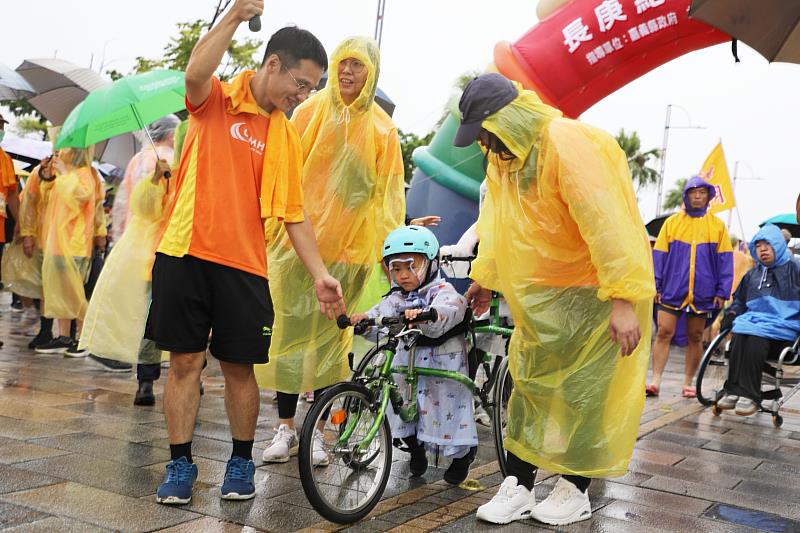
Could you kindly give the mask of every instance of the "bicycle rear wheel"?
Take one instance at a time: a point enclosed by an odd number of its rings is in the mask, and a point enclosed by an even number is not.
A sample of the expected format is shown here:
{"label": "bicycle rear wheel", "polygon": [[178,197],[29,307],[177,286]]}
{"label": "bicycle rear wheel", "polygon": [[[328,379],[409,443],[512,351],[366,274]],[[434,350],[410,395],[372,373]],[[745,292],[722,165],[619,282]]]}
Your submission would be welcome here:
{"label": "bicycle rear wheel", "polygon": [[506,434],[507,414],[507,409],[508,403],[513,387],[513,381],[510,374],[508,366],[508,358],[506,357],[500,362],[494,387],[493,402],[493,411],[492,422],[494,439],[499,466],[504,477],[508,475],[507,470],[506,455],[504,445],[504,439]]}
{"label": "bicycle rear wheel", "polygon": [[[377,408],[371,400],[371,392],[363,385],[347,382],[332,386],[315,401],[304,422],[300,437],[298,459],[301,481],[305,494],[316,511],[330,521],[342,524],[354,523],[368,514],[377,504],[382,496],[390,475],[392,455],[392,439],[388,420],[384,417],[375,436],[364,451],[357,449],[378,415]],[[312,458],[315,435],[317,427],[321,427],[322,446],[329,458],[329,465],[324,467],[313,467]]]}

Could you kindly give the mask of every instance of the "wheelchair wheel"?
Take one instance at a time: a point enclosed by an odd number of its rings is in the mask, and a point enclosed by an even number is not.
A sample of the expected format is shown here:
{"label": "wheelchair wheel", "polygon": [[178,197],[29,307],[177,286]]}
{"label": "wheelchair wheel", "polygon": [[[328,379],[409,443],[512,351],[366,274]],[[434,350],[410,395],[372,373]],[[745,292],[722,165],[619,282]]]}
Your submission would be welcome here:
{"label": "wheelchair wheel", "polygon": [[[373,403],[370,391],[362,385],[348,382],[332,386],[316,399],[305,420],[300,436],[298,458],[300,477],[305,494],[316,511],[327,520],[341,524],[354,523],[368,514],[381,499],[390,475],[392,456],[392,439],[388,419],[384,418],[379,424],[377,433],[364,451],[356,450],[359,444],[365,437],[378,416],[377,405]],[[323,447],[329,458],[328,466],[313,467],[312,458],[315,430],[321,426]]]}
{"label": "wheelchair wheel", "polygon": [[696,381],[697,398],[700,403],[705,406],[713,406],[723,393],[723,387],[727,378],[728,370],[728,365],[724,350],[724,345],[725,335],[718,335],[712,342],[704,354],[700,365]]}
{"label": "wheelchair wheel", "polygon": [[506,434],[507,414],[507,409],[508,403],[513,387],[513,381],[510,375],[508,364],[508,359],[506,356],[499,364],[496,380],[494,385],[492,426],[498,462],[503,476],[508,476],[507,469],[506,455],[504,447],[504,439]]}

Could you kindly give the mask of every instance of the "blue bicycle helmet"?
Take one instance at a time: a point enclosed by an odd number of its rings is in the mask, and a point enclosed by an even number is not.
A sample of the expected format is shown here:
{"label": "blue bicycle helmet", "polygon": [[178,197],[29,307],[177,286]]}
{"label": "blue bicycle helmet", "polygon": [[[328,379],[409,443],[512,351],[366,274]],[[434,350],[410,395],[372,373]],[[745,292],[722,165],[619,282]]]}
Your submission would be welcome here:
{"label": "blue bicycle helmet", "polygon": [[416,226],[405,226],[392,231],[386,238],[384,242],[382,256],[384,260],[389,256],[404,253],[419,253],[424,255],[429,260],[433,260],[438,256],[439,250],[439,243],[435,236],[431,231],[424,227]]}

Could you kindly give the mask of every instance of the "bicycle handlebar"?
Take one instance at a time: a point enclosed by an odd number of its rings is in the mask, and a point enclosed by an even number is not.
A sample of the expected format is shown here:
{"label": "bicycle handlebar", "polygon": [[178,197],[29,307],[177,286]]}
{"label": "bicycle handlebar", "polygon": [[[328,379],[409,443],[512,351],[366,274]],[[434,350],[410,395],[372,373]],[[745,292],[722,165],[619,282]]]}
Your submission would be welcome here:
{"label": "bicycle handlebar", "polygon": [[470,263],[476,259],[476,256],[464,256],[442,255],[441,258],[441,262],[445,263],[450,262],[468,262]]}
{"label": "bicycle handlebar", "polygon": [[[409,320],[404,317],[377,317],[373,319],[367,319],[360,322],[354,326],[357,330],[365,331],[367,327],[376,325],[381,326],[389,326],[403,323],[408,324],[422,322],[434,322],[439,318],[436,309],[432,308],[421,313],[414,318]],[[344,329],[351,327],[350,320],[346,315],[340,315],[337,319],[337,325],[340,329]]]}

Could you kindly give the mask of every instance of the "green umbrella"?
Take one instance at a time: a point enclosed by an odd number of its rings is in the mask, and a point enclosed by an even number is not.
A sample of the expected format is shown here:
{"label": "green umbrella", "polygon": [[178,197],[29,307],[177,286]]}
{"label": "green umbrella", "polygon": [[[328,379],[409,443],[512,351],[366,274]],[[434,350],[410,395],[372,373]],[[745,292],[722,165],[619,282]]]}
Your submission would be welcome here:
{"label": "green umbrella", "polygon": [[59,133],[55,148],[73,147],[84,148],[112,137],[137,130],[146,130],[145,126],[160,118],[185,108],[184,99],[185,91],[184,72],[170,70],[155,70],[146,73],[122,78],[111,84],[92,91],[67,117]]}
{"label": "green umbrella", "polygon": [[800,238],[800,222],[796,217],[796,213],[788,213],[775,216],[762,222],[759,226],[762,226],[768,223],[774,224],[780,228],[788,230],[791,233],[792,237]]}

